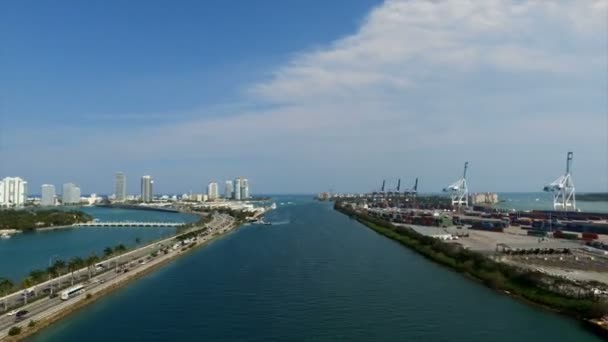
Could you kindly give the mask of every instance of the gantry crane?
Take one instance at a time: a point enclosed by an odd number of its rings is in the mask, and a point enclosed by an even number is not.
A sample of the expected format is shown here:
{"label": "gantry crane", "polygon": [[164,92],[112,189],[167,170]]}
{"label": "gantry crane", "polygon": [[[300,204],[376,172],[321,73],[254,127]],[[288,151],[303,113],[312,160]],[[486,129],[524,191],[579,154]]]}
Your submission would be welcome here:
{"label": "gantry crane", "polygon": [[544,191],[553,193],[553,204],[554,210],[558,210],[569,211],[569,210],[576,211],[575,188],[571,174],[571,169],[573,157],[573,152],[568,152],[567,154],[566,173],[544,187]]}
{"label": "gantry crane", "polygon": [[468,189],[466,177],[467,173],[468,165],[468,160],[464,165],[464,170],[462,178],[447,187],[442,191],[450,193],[452,204],[454,208],[468,207]]}

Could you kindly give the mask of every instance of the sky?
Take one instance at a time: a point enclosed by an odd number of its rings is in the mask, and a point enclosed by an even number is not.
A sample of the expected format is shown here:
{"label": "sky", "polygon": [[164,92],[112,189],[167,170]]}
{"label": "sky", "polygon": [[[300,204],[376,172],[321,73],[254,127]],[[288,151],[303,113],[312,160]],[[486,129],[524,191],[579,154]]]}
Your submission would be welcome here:
{"label": "sky", "polygon": [[535,1],[515,0],[386,0],[142,1],[41,1],[0,1],[0,175],[25,177],[32,193],[38,193],[41,184],[79,183],[84,193],[113,193],[115,172],[126,172],[129,193],[138,193],[140,176],[153,175],[157,193],[202,192],[208,182],[247,176],[253,193],[312,193],[322,191],[354,192],[378,190],[384,178],[392,188],[400,177],[405,186],[420,178],[420,192],[437,192],[460,177],[465,160],[470,162],[468,177],[470,191],[537,191],[564,172],[566,152],[574,151],[573,179],[579,191],[608,191],[608,0]]}

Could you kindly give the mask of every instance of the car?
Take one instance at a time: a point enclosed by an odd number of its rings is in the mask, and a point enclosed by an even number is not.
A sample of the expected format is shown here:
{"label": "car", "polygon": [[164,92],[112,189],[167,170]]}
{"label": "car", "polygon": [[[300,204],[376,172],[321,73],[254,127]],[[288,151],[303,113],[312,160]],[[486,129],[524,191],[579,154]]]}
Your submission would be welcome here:
{"label": "car", "polygon": [[21,318],[27,315],[30,312],[27,310],[20,310],[15,314],[17,315],[15,315],[17,319]]}
{"label": "car", "polygon": [[7,316],[12,316],[16,315],[17,311],[15,310],[13,310],[9,312],[8,311]]}

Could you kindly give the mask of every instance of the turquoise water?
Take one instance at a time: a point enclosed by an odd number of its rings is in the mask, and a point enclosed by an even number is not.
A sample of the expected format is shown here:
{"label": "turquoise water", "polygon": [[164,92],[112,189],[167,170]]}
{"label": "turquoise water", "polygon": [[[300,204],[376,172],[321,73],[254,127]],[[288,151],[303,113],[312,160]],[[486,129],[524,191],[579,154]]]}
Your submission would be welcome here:
{"label": "turquoise water", "polygon": [[[499,200],[506,200],[498,204],[497,207],[501,208],[521,210],[553,210],[553,205],[552,194],[544,192],[537,193],[498,193]],[[578,200],[576,203],[578,209],[585,212],[599,212],[608,213],[608,202],[601,201],[593,202],[582,201]]]}
{"label": "turquoise water", "polygon": [[35,336],[29,341],[358,341],[600,341],[582,329],[576,322],[510,299],[435,264],[333,210],[330,203],[317,203],[300,197],[279,199],[296,203],[282,206],[267,216],[267,220],[281,224],[269,226],[246,226],[184,257],[112,294]]}
{"label": "turquoise water", "polygon": [[[0,277],[6,277],[15,282],[20,282],[32,269],[48,267],[50,258],[53,257],[65,260],[75,256],[85,257],[93,253],[102,254],[103,249],[108,246],[114,246],[122,243],[129,247],[136,246],[136,238],[140,238],[140,244],[166,236],[169,236],[175,232],[175,228],[164,227],[158,228],[145,227],[91,228],[75,228],[18,234],[7,240],[0,240]],[[78,208],[103,221],[149,221],[190,222],[194,221],[198,218],[193,215],[173,213],[89,207]]]}

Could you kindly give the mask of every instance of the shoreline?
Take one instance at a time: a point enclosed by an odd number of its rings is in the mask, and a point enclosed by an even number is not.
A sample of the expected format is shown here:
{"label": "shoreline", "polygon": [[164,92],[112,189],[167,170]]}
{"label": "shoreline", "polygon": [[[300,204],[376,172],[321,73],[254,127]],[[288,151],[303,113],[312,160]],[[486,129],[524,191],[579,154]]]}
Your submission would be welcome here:
{"label": "shoreline", "polygon": [[[244,226],[233,222],[226,228],[217,233],[210,235],[208,239],[203,241],[198,242],[184,250],[180,250],[173,254],[161,256],[161,259],[154,260],[154,263],[149,263],[147,267],[135,269],[133,273],[123,274],[124,278],[117,279],[114,283],[109,283],[104,287],[74,298],[79,300],[68,305],[65,302],[66,307],[60,307],[48,317],[44,317],[38,320],[29,319],[25,319],[21,325],[14,325],[21,327],[21,333],[14,336],[7,335],[1,338],[0,341],[21,341],[40,332],[53,324],[82,309],[109,294],[132,283],[137,280],[192,252],[208,245],[214,241],[227,235]],[[34,321],[35,325],[31,327],[27,326],[30,321]]]}
{"label": "shoreline", "polygon": [[391,234],[392,230],[380,224],[368,221],[356,213],[352,213],[347,209],[341,207],[335,206],[335,210],[355,220],[375,232],[400,244],[418,254],[426,259],[446,268],[452,272],[456,272],[471,280],[472,280],[500,294],[505,295],[521,302],[567,317],[576,321],[586,330],[603,339],[608,341],[608,327],[599,320],[594,318],[584,317],[579,313],[577,313],[545,303],[538,302],[525,296],[525,293],[518,293],[519,290],[523,291],[524,289],[501,288],[488,283],[486,279],[478,278],[477,276],[453,267],[448,263],[437,260],[431,256],[421,252],[417,249],[410,246],[402,240],[397,238],[396,233]]}

